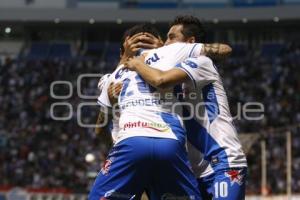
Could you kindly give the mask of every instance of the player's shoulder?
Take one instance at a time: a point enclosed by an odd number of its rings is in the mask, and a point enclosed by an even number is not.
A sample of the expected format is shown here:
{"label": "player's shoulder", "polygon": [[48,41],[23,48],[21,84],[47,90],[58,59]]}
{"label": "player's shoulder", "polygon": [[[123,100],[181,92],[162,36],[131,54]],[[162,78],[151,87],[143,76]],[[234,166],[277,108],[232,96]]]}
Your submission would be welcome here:
{"label": "player's shoulder", "polygon": [[171,54],[175,56],[176,55],[184,49],[186,48],[187,43],[175,42],[177,43],[174,43],[167,45],[164,46],[156,49],[150,52],[151,53],[156,53],[166,55],[171,55]]}
{"label": "player's shoulder", "polygon": [[189,43],[180,42],[176,42],[165,46],[163,47],[170,48],[175,48],[184,47],[188,45],[192,45]]}
{"label": "player's shoulder", "polygon": [[178,45],[178,43],[172,43],[174,44],[166,45],[158,48],[152,49],[147,50],[149,51],[144,51],[141,53],[149,56],[152,55],[156,53],[157,54],[168,54],[172,53],[173,54],[181,48],[181,45]]}
{"label": "player's shoulder", "polygon": [[121,78],[124,73],[125,70],[126,72],[126,67],[125,69],[123,64],[119,64],[121,65],[118,65],[114,71],[113,71],[109,77],[108,82],[114,82],[119,79]]}
{"label": "player's shoulder", "polygon": [[174,43],[167,45],[161,47],[156,50],[167,50],[167,51],[171,49],[176,49],[185,47],[188,43],[179,42],[175,42],[177,43]]}
{"label": "player's shoulder", "polygon": [[183,49],[188,47],[191,48],[197,45],[198,44],[200,43],[192,43],[178,42],[174,42],[176,43],[169,44],[156,49],[152,49],[152,51],[166,51],[170,53],[171,51],[175,49],[178,50]]}

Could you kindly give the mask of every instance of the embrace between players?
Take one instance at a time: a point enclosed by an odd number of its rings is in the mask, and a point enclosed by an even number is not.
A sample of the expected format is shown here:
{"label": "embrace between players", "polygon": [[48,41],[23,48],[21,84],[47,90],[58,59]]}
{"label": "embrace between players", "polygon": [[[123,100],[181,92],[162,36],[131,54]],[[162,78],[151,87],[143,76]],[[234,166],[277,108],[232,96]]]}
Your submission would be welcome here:
{"label": "embrace between players", "polygon": [[[148,24],[137,25],[125,32],[121,45],[121,57],[119,65],[112,74],[104,76],[98,84],[101,91],[98,101],[100,108],[97,124],[103,124],[107,116],[110,122],[96,128],[96,132],[102,137],[112,139],[113,145],[103,167],[97,177],[89,195],[89,200],[120,199],[140,199],[144,190],[150,200],[201,199],[214,199],[241,200],[245,198],[245,184],[247,172],[247,163],[235,130],[229,108],[225,91],[216,66],[212,60],[228,56],[231,51],[229,46],[221,44],[203,44],[204,31],[202,25],[198,19],[192,16],[178,16],[171,24],[166,40],[164,44],[155,28]],[[119,115],[113,114],[117,104]]]}

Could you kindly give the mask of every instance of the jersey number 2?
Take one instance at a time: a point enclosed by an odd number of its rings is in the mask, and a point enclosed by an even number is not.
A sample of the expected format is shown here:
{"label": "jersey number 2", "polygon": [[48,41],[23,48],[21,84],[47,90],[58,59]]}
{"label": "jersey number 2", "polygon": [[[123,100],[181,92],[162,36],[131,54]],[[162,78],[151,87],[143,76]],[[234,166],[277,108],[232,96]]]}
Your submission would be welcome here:
{"label": "jersey number 2", "polygon": [[[155,90],[155,88],[146,83],[141,77],[140,75],[136,75],[135,78],[137,82],[137,87],[139,92],[142,93],[153,93]],[[130,79],[126,78],[123,82],[123,87],[120,95],[121,97],[121,103],[127,95],[127,97],[133,95],[133,91],[127,91],[128,85],[129,87]]]}

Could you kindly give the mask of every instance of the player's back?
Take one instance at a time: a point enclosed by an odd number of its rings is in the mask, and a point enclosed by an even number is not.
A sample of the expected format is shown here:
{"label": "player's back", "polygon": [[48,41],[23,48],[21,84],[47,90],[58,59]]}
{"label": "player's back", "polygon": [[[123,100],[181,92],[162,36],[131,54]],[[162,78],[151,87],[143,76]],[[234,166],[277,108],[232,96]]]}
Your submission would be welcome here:
{"label": "player's back", "polygon": [[[155,137],[176,139],[184,143],[185,139],[185,133],[180,115],[177,115],[181,112],[179,110],[177,114],[173,112],[172,106],[177,100],[173,93],[173,87],[165,91],[159,91],[147,84],[136,72],[130,71],[126,68],[118,67],[112,74],[110,77],[110,82],[123,82],[123,87],[118,102],[120,109],[119,127],[120,127],[119,133],[116,142],[120,141],[129,137],[140,136]],[[145,62],[151,66],[164,70],[168,70],[188,57],[200,53],[202,46],[201,44],[192,44],[178,43],[157,49],[149,50],[145,58]],[[168,97],[166,99],[166,92]]]}

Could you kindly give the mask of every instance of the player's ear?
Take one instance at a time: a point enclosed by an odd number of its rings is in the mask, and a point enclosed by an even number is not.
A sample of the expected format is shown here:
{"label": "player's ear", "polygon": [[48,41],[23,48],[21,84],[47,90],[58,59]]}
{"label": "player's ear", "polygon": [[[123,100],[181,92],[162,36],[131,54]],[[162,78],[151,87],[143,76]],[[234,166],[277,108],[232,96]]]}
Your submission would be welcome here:
{"label": "player's ear", "polygon": [[194,36],[190,37],[189,37],[186,42],[189,43],[195,43],[196,41],[196,40]]}

